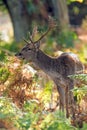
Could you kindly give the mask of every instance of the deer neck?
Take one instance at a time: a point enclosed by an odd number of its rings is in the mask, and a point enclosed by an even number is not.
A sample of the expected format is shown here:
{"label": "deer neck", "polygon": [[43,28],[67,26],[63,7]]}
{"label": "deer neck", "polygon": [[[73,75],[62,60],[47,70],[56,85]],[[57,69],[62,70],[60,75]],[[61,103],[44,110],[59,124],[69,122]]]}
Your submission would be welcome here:
{"label": "deer neck", "polygon": [[[54,81],[55,83],[58,82],[54,80],[57,78],[57,80],[59,80],[61,82],[60,80],[63,78],[61,74],[59,73],[60,71],[60,69],[58,69],[58,65],[59,63],[58,59],[54,58],[51,57],[47,55],[40,50],[37,52],[37,55],[35,59],[34,64],[42,70],[51,77]],[[57,66],[57,70],[56,68]]]}
{"label": "deer neck", "polygon": [[52,67],[51,66],[53,62],[53,58],[50,57],[44,53],[40,50],[39,50],[36,55],[36,57],[34,63],[34,64],[46,73],[49,74],[50,71]]}

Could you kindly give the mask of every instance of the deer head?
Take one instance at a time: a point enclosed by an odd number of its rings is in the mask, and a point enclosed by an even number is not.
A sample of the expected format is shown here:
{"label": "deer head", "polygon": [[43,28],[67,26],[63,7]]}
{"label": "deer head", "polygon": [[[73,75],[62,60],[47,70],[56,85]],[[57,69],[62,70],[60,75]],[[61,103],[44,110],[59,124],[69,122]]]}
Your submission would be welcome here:
{"label": "deer head", "polygon": [[54,29],[55,24],[54,19],[53,19],[50,17],[49,16],[49,20],[48,23],[49,21],[49,26],[47,31],[36,41],[33,41],[33,38],[37,32],[37,28],[36,26],[33,30],[33,32],[31,36],[29,36],[29,41],[25,40],[24,40],[27,44],[22,48],[20,52],[15,55],[16,56],[19,58],[29,60],[27,61],[31,61],[31,60],[35,59],[36,56],[38,51],[39,51],[41,41],[48,33],[53,27]]}

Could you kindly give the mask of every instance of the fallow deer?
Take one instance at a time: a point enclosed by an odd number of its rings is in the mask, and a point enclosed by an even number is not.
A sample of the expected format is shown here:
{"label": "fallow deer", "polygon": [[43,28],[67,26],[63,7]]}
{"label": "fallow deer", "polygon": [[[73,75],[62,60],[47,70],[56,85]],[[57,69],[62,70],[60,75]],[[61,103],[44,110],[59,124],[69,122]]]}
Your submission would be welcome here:
{"label": "fallow deer", "polygon": [[29,37],[30,42],[26,40],[24,41],[27,43],[22,49],[19,53],[16,54],[17,57],[22,59],[26,59],[28,61],[32,61],[32,63],[33,63],[51,77],[52,81],[53,80],[57,87],[59,93],[60,99],[60,101],[63,111],[65,106],[66,109],[66,113],[67,117],[69,116],[68,107],[69,103],[72,101],[71,97],[72,95],[70,90],[73,89],[74,85],[74,80],[73,80],[68,77],[69,75],[73,75],[78,73],[82,73],[83,71],[83,66],[76,54],[70,52],[62,53],[59,57],[55,58],[53,58],[45,54],[40,48],[40,42],[54,26],[54,22],[51,18],[51,20],[49,20],[49,27],[47,31],[36,41],[33,41],[31,37]]}

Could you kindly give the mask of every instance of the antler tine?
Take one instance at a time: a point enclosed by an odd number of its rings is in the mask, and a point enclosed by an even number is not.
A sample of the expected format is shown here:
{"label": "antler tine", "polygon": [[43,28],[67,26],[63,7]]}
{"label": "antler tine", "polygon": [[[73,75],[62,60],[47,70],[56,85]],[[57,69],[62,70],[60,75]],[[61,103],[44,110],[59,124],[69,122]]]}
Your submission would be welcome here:
{"label": "antler tine", "polygon": [[[24,37],[23,39],[28,45],[29,43],[29,41],[28,42]],[[30,40],[32,44],[33,42],[30,36],[29,37],[29,39]],[[28,31],[29,35],[31,35],[30,34]]]}
{"label": "antler tine", "polygon": [[23,39],[28,45],[29,43],[24,37]]}
{"label": "antler tine", "polygon": [[50,15],[48,20],[49,24],[49,28],[51,28],[51,29],[55,27],[56,27],[57,23],[56,25],[56,21],[57,20],[53,19]]}
{"label": "antler tine", "polygon": [[34,39],[35,35],[39,32],[37,30],[37,26],[34,26],[32,33],[32,37],[31,35],[32,39]]}
{"label": "antler tine", "polygon": [[49,17],[49,21],[48,19],[49,26],[47,31],[36,41],[34,42],[37,42],[41,40],[42,38],[43,40],[43,36],[44,38],[52,28],[53,29],[56,25],[55,21],[50,15]]}
{"label": "antler tine", "polygon": [[47,34],[51,29],[52,28],[48,28],[48,30],[36,41],[35,42],[35,43],[39,41],[45,37],[46,34],[47,36]]}
{"label": "antler tine", "polygon": [[[30,37],[30,32],[28,32],[29,36],[28,37],[32,44],[33,42],[34,44],[33,40],[32,40],[37,32],[37,27],[34,27],[33,31],[31,36]],[[23,40],[28,44],[29,44],[29,40],[28,42],[24,37]]]}
{"label": "antler tine", "polygon": [[30,36],[30,32],[28,32],[29,36],[28,37],[32,44],[33,42],[33,41],[31,37],[33,36]]}

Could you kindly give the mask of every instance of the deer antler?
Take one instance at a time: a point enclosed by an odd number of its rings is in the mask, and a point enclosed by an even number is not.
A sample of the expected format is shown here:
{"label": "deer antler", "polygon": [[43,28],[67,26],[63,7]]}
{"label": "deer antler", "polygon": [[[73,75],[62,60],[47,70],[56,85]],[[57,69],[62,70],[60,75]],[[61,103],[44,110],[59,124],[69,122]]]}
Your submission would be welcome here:
{"label": "deer antler", "polygon": [[50,16],[49,15],[49,20],[48,21],[49,25],[48,29],[38,40],[33,43],[35,43],[39,41],[45,37],[51,29],[55,27],[56,25],[56,23],[54,19]]}
{"label": "deer antler", "polygon": [[[36,43],[38,42],[45,37],[51,29],[53,29],[56,25],[56,23],[54,19],[50,16],[49,17],[48,21],[49,25],[48,29],[37,41],[33,42],[33,40],[32,40],[37,32],[37,26],[34,27],[32,33],[31,37],[30,34],[29,32],[29,39],[33,45],[33,43]],[[29,42],[28,41],[24,39],[25,42],[29,44]]]}
{"label": "deer antler", "polygon": [[30,32],[28,32],[29,36],[28,37],[32,44],[33,43],[34,43],[32,39],[32,37],[33,33],[30,37]]}
{"label": "deer antler", "polygon": [[38,32],[37,27],[38,26],[34,26],[31,37],[32,37],[33,40],[35,36]]}
{"label": "deer antler", "polygon": [[[30,35],[28,37],[31,42],[32,43],[36,43],[32,41],[34,40],[32,40],[36,34],[37,32],[37,27],[36,25],[33,29],[32,34],[31,36],[29,31],[28,34]],[[28,41],[24,39],[25,42],[29,44],[29,42]]]}
{"label": "deer antler", "polygon": [[[34,43],[32,39],[32,34],[30,37],[30,32],[28,32],[29,36],[28,37],[32,44],[33,43]],[[29,41],[24,38],[23,39],[28,45],[29,43]]]}
{"label": "deer antler", "polygon": [[28,42],[24,37],[23,40],[28,44],[29,44],[29,40]]}

